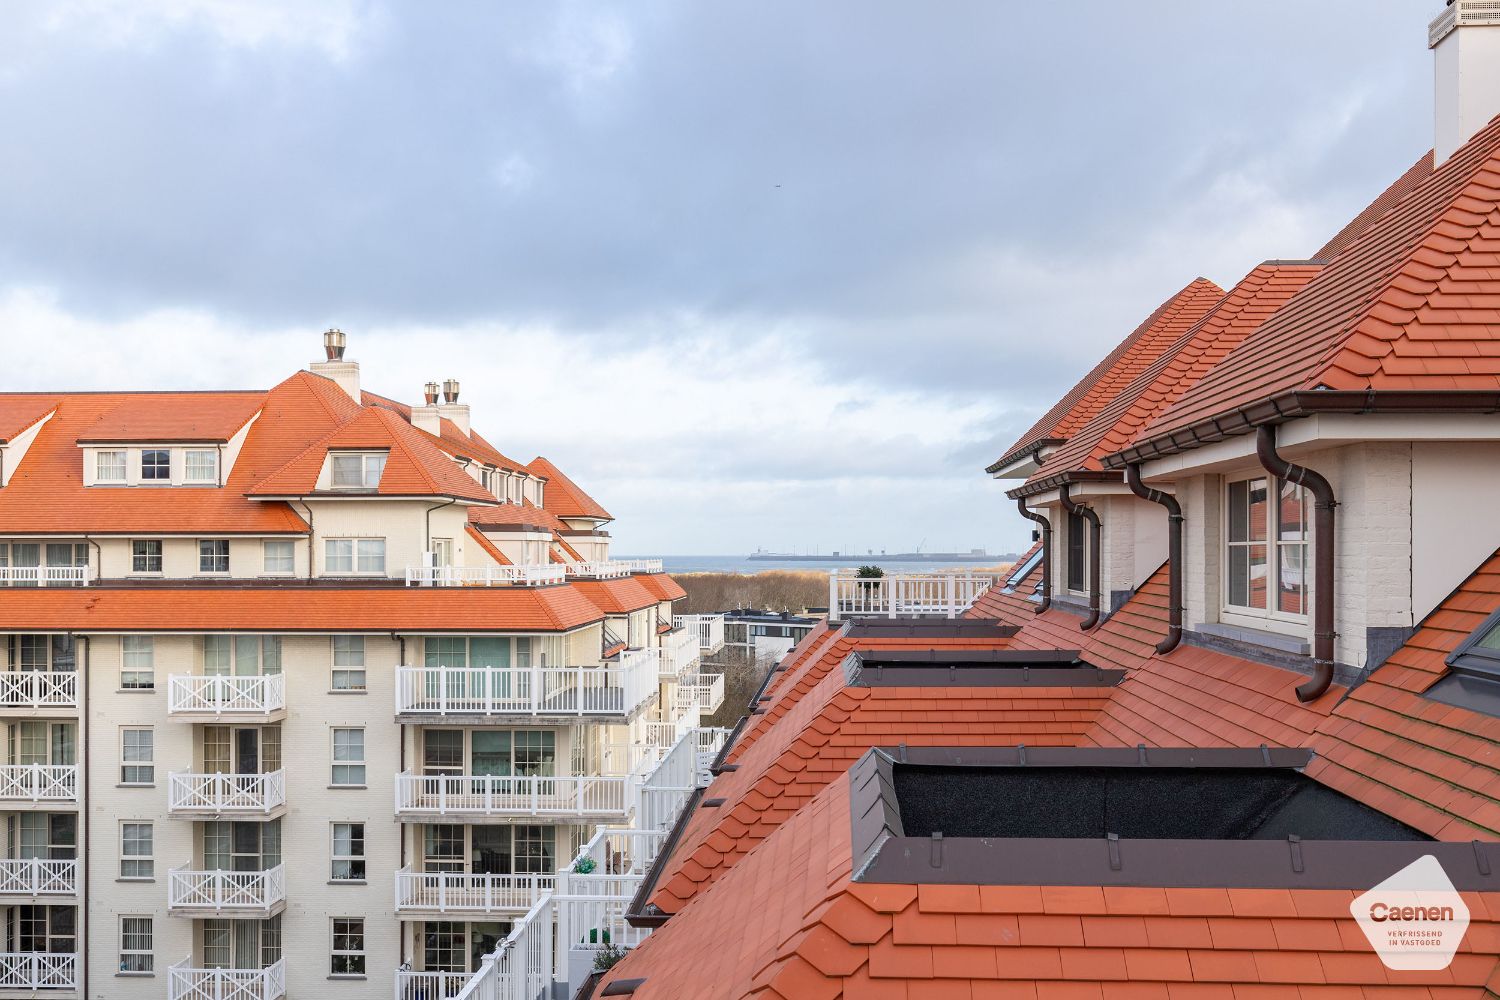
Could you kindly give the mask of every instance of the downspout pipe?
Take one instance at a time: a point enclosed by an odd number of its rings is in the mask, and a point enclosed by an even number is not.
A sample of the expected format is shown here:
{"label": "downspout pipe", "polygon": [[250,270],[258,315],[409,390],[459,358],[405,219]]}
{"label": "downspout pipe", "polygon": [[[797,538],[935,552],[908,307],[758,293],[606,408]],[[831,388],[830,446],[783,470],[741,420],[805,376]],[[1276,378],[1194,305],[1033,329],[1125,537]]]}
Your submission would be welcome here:
{"label": "downspout pipe", "polygon": [[1135,496],[1164,507],[1168,516],[1168,581],[1168,635],[1154,647],[1159,655],[1169,653],[1179,645],[1182,635],[1182,572],[1182,534],[1184,518],[1180,505],[1172,495],[1145,485],[1141,478],[1140,463],[1132,463],[1125,468],[1126,481]]}
{"label": "downspout pipe", "polygon": [[1042,613],[1050,609],[1052,597],[1052,530],[1050,521],[1045,515],[1029,510],[1024,497],[1017,499],[1018,510],[1022,516],[1040,525],[1042,549],[1042,598],[1039,606],[1034,609],[1034,613]]}
{"label": "downspout pipe", "polygon": [[1089,613],[1080,626],[1080,631],[1089,631],[1097,625],[1100,619],[1101,563],[1100,557],[1101,523],[1096,513],[1091,507],[1076,503],[1069,497],[1069,484],[1063,483],[1059,488],[1060,502],[1069,513],[1079,515],[1089,522],[1089,542],[1087,555],[1089,560]]}
{"label": "downspout pipe", "polygon": [[1331,485],[1322,475],[1310,469],[1289,463],[1277,453],[1277,432],[1275,424],[1264,424],[1257,427],[1257,456],[1263,468],[1272,475],[1307,489],[1314,498],[1313,658],[1314,670],[1312,678],[1296,688],[1297,698],[1304,703],[1321,697],[1331,685],[1334,675],[1334,641],[1336,636],[1334,618],[1334,588],[1335,570],[1334,557],[1336,500]]}

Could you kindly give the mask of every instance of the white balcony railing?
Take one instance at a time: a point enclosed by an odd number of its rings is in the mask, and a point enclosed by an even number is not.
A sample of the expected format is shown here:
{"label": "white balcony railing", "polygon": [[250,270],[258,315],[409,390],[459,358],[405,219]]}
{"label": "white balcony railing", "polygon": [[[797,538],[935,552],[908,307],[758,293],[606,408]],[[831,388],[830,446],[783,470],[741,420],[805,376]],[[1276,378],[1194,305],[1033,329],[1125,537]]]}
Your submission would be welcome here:
{"label": "white balcony railing", "polygon": [[0,708],[77,708],[78,673],[74,671],[2,671],[0,675]]}
{"label": "white balcony railing", "polygon": [[0,859],[0,896],[58,896],[77,895],[79,862],[75,859],[54,859],[33,858],[29,859]]}
{"label": "white balcony railing", "polygon": [[697,701],[697,707],[702,714],[711,714],[715,712],[722,706],[724,699],[725,678],[723,674],[699,674],[696,687]]}
{"label": "white balcony railing", "polygon": [[[451,1000],[459,995],[476,974],[452,972],[418,972],[400,968],[396,974],[395,1000]],[[502,993],[492,993],[494,997],[502,997]]]}
{"label": "white balcony railing", "polygon": [[278,865],[266,871],[209,871],[181,868],[169,870],[168,891],[169,910],[210,910],[227,913],[266,914],[285,901],[286,885],[284,866]]}
{"label": "white balcony railing", "polygon": [[599,579],[618,578],[630,575],[632,571],[629,562],[617,560],[596,560],[566,564],[566,572],[568,576],[594,578]]}
{"label": "white balcony railing", "polygon": [[283,959],[264,969],[212,969],[191,967],[191,958],[187,958],[168,968],[168,1000],[275,1000],[286,995],[286,963]]}
{"label": "white balcony railing", "polygon": [[0,990],[64,990],[77,989],[78,956],[74,954],[39,952],[0,952]]}
{"label": "white balcony railing", "polygon": [[262,716],[286,709],[286,677],[281,674],[263,675],[171,675],[168,679],[168,714],[246,717]]}
{"label": "white balcony railing", "polygon": [[694,629],[679,629],[662,636],[661,651],[661,672],[664,679],[675,679],[694,668],[700,660],[700,648],[698,636]]}
{"label": "white balcony railing", "polygon": [[79,765],[15,764],[11,765],[0,765],[0,801],[77,802]]}
{"label": "white balcony railing", "polygon": [[688,631],[696,635],[699,648],[702,653],[714,653],[723,649],[725,642],[724,628],[725,622],[723,615],[678,615],[673,618],[674,626]]}
{"label": "white balcony railing", "polygon": [[396,776],[396,814],[574,816],[620,818],[626,813],[628,776],[429,776],[406,772]]}
{"label": "white balcony railing", "polygon": [[657,689],[655,658],[623,659],[619,663],[600,666],[556,667],[491,667],[457,668],[401,667],[397,669],[396,710],[398,714],[465,715],[563,715],[576,716],[629,715],[650,701]]}
{"label": "white balcony railing", "polygon": [[996,582],[993,574],[947,573],[888,574],[882,577],[860,578],[851,570],[837,570],[830,573],[829,593],[831,614],[837,618],[849,616],[879,616],[884,617],[915,616],[955,618],[967,611],[984,592]]}
{"label": "white balcony railing", "polygon": [[41,566],[35,567],[13,566],[2,566],[0,570],[0,585],[21,586],[84,586],[89,584],[94,577],[89,566]]}
{"label": "white balcony railing", "polygon": [[405,577],[407,586],[533,586],[563,583],[566,577],[566,570],[563,564],[526,564],[522,565],[470,567],[440,566],[433,567],[419,566],[406,566]]}
{"label": "white balcony railing", "polygon": [[286,803],[285,771],[278,770],[270,773],[256,774],[174,772],[169,774],[169,812],[196,815],[245,815],[268,814]]}
{"label": "white balcony railing", "polygon": [[417,872],[404,868],[395,873],[395,904],[397,912],[484,913],[502,911],[526,911],[541,895],[555,888],[556,874],[485,874]]}

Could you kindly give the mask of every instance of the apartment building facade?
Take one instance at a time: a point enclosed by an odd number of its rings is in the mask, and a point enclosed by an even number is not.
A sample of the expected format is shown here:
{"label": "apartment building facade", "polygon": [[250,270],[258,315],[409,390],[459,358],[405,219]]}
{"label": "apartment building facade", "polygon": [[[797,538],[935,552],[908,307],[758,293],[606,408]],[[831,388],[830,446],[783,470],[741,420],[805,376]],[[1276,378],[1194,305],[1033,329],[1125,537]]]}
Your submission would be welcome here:
{"label": "apartment building facade", "polygon": [[409,406],[363,391],[339,331],[327,332],[324,359],[267,392],[16,394],[0,397],[0,707],[6,726],[0,805],[7,813],[0,995],[162,998],[388,997],[395,987],[431,999],[455,992],[601,826],[631,826],[649,772],[722,696],[722,680],[699,672],[699,628],[671,615],[682,590],[652,562],[610,560],[607,511],[547,461],[513,462],[473,431],[456,380],[426,385],[423,403]]}

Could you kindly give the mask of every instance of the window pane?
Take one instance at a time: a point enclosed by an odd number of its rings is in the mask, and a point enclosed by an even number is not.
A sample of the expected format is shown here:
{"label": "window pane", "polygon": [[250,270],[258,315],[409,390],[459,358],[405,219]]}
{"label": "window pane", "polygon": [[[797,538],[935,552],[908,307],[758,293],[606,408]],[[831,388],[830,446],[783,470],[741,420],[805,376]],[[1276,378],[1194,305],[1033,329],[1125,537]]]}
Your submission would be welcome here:
{"label": "window pane", "polygon": [[[1243,547],[1248,554],[1249,600],[1246,606],[1257,609],[1266,609],[1268,583],[1267,546],[1263,544],[1251,544]],[[1252,529],[1255,524],[1252,519]]]}
{"label": "window pane", "polygon": [[1248,549],[1242,545],[1233,545],[1228,550],[1228,592],[1227,602],[1231,605],[1242,607],[1248,606],[1249,583],[1248,560]]}
{"label": "window pane", "polygon": [[141,452],[141,480],[146,481],[164,481],[170,479],[170,452],[166,450],[148,449]]}
{"label": "window pane", "polygon": [[354,553],[353,539],[327,539],[325,543],[325,569],[334,572],[352,572],[354,568]]}
{"label": "window pane", "polygon": [[229,541],[224,539],[200,540],[199,545],[200,566],[198,571],[206,573],[229,572]]}
{"label": "window pane", "polygon": [[1248,539],[1252,541],[1265,541],[1268,536],[1268,522],[1269,514],[1267,481],[1263,479],[1256,479],[1249,482],[1247,523]]}
{"label": "window pane", "polygon": [[1304,569],[1308,553],[1308,546],[1304,544],[1283,544],[1278,547],[1279,558],[1278,573],[1278,609],[1285,613],[1301,615],[1306,613],[1306,578]]}
{"label": "window pane", "polygon": [[209,450],[188,450],[186,454],[185,476],[187,480],[198,482],[213,482],[217,480],[217,452]]}
{"label": "window pane", "polygon": [[1242,542],[1247,540],[1248,503],[1249,481],[1240,481],[1228,484],[1228,541],[1233,542]]}
{"label": "window pane", "polygon": [[1284,541],[1300,541],[1307,539],[1307,493],[1302,487],[1287,482],[1279,482],[1278,527],[1278,538]]}
{"label": "window pane", "polygon": [[289,573],[295,570],[293,541],[277,541],[267,541],[263,543],[263,571],[269,573]]}
{"label": "window pane", "polygon": [[335,455],[332,459],[332,482],[335,487],[356,487],[362,485],[362,467],[361,456],[355,455]]}
{"label": "window pane", "polygon": [[122,451],[101,451],[96,454],[96,479],[103,481],[123,481],[126,477],[126,454]]}
{"label": "window pane", "polygon": [[357,570],[362,573],[383,573],[385,569],[385,539],[359,539],[357,543],[358,559]]}

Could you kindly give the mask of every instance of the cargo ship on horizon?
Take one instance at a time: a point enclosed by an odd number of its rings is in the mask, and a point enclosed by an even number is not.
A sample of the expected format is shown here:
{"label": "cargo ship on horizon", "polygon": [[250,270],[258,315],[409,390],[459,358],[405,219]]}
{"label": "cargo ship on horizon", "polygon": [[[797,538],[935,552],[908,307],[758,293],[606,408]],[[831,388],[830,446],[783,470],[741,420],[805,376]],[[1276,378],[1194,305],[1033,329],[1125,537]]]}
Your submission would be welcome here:
{"label": "cargo ship on horizon", "polygon": [[1016,558],[1013,554],[991,554],[981,547],[964,552],[915,552],[893,553],[868,551],[864,553],[847,553],[839,551],[823,554],[801,554],[772,552],[759,549],[745,558],[751,561],[846,562],[856,564],[872,561],[953,563],[958,562],[993,562]]}

